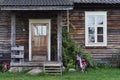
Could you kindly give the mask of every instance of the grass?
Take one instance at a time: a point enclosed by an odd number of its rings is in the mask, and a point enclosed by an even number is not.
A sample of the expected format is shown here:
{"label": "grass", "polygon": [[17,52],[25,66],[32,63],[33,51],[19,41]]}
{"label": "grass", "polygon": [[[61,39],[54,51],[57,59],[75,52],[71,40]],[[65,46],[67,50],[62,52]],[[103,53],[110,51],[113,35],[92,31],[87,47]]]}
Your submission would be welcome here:
{"label": "grass", "polygon": [[55,76],[41,75],[29,75],[23,72],[19,73],[11,73],[7,72],[5,73],[0,72],[0,80],[119,80],[120,78],[120,69],[88,69],[88,71],[84,73],[82,72],[77,72],[79,71],[75,72],[66,72],[62,74],[64,75],[60,76]]}

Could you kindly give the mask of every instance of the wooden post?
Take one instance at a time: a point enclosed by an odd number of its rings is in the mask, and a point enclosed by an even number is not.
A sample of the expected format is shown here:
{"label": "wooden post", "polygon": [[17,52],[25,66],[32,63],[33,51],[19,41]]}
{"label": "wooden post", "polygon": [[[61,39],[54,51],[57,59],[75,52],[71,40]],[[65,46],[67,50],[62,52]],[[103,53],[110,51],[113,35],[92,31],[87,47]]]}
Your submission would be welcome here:
{"label": "wooden post", "polygon": [[12,13],[11,16],[11,47],[15,46],[16,44],[16,19],[14,18],[16,18],[15,14]]}
{"label": "wooden post", "polygon": [[57,56],[58,58],[57,59],[60,63],[62,60],[62,14],[63,13],[59,12],[57,18],[57,26],[58,24],[57,29]]}
{"label": "wooden post", "polygon": [[69,23],[70,25],[69,18],[69,10],[67,10],[67,30],[69,33]]}

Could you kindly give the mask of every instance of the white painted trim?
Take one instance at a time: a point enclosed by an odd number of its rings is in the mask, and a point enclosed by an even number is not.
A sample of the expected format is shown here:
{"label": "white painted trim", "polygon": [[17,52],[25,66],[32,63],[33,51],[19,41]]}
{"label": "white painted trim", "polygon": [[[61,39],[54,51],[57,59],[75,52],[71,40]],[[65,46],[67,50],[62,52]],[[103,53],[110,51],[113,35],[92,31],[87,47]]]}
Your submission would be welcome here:
{"label": "white painted trim", "polygon": [[49,43],[48,46],[48,61],[51,61],[51,45],[50,47],[51,43],[51,20],[49,20],[49,30],[48,43]]}
{"label": "white painted trim", "polygon": [[32,59],[32,47],[31,38],[32,40],[31,33],[31,27],[30,23],[31,25],[31,20],[29,20],[29,61],[33,60]]}
{"label": "white painted trim", "polygon": [[49,29],[48,35],[49,33],[48,38],[48,61],[51,61],[51,45],[50,47],[51,41],[51,20],[49,19],[29,19],[29,61],[33,60],[32,59],[32,47],[31,38],[32,40],[31,33],[32,33],[31,30],[31,23],[48,23],[49,24],[48,28],[49,26],[48,30]]}
{"label": "white painted trim", "polygon": [[[107,12],[105,11],[85,11],[85,46],[107,46]],[[104,15],[105,17],[105,22],[104,27],[103,31],[104,29],[103,33],[104,31],[103,35],[104,39],[103,37],[104,41],[103,39],[104,42],[97,42],[96,40],[95,43],[89,43],[88,40],[88,32],[87,19],[87,15],[93,15],[97,16],[100,15]],[[97,39],[95,36],[95,40]],[[97,33],[96,31],[95,34]]]}

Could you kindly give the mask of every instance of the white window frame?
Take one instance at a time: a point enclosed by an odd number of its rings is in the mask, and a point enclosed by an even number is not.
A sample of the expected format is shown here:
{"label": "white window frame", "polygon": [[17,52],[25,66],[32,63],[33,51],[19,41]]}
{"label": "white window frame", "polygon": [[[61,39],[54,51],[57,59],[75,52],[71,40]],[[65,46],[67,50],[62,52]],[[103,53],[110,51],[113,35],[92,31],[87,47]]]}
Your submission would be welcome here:
{"label": "white window frame", "polygon": [[[85,46],[107,46],[107,12],[105,11],[85,11]],[[96,21],[95,24],[95,28],[96,26],[95,31],[95,42],[94,43],[90,43],[89,41],[88,34],[89,36],[88,30],[89,25],[88,27],[87,22],[88,16],[87,18],[88,15],[97,16],[102,15],[106,16],[104,18],[103,33],[103,42],[96,42],[97,36],[97,28],[98,28],[96,24]]]}

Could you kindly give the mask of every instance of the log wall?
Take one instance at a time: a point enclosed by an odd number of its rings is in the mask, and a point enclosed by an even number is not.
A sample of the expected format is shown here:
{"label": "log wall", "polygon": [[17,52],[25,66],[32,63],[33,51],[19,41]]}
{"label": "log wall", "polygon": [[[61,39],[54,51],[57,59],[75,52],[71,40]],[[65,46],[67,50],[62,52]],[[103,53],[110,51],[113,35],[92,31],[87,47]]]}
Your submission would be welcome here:
{"label": "log wall", "polygon": [[[17,11],[16,13],[15,11],[16,17],[16,40],[17,38],[16,43],[18,45],[24,45],[25,47],[25,59],[29,60],[28,59],[29,53],[29,19],[51,19],[51,31],[52,29],[51,33],[52,31],[51,36],[51,47],[53,48],[56,47],[57,44],[56,41],[55,37],[56,39],[56,34],[53,33],[56,33],[57,29],[57,21],[56,23],[57,16],[56,12],[52,12],[51,10],[51,12],[45,11],[23,11],[21,12]],[[56,60],[57,54],[58,53],[55,53],[53,49],[51,49],[51,54],[52,58],[50,59],[55,60]],[[52,14],[47,14],[50,13]]]}
{"label": "log wall", "polygon": [[[117,51],[120,50],[120,10],[115,8],[109,8],[101,7],[103,8],[97,7],[88,8],[89,6],[87,7],[75,7],[74,10],[70,11],[70,17],[69,15],[70,21],[70,30],[71,38],[76,41],[76,43],[85,50],[85,52],[92,54],[93,59],[98,60],[107,60],[111,59],[112,54]],[[25,59],[28,60],[29,48],[29,19],[51,19],[51,35],[52,33],[51,40],[51,48],[52,46],[51,52],[52,60],[57,60],[57,56],[56,52],[57,46],[56,48],[57,42],[57,38],[56,34],[57,28],[57,11],[17,11],[13,13],[17,14],[16,15],[16,44],[19,45],[24,45],[25,47]],[[105,47],[86,47],[85,44],[85,11],[107,11],[107,46]],[[9,11],[0,11],[0,53],[10,53],[10,49],[11,31],[11,12]],[[66,16],[66,10],[63,14],[63,21],[65,24]]]}
{"label": "log wall", "polygon": [[29,53],[29,19],[51,19],[51,24],[52,22],[51,27],[52,32],[51,35],[52,35],[51,38],[51,48],[52,46],[51,52],[52,60],[57,60],[57,53],[55,52],[57,48],[56,49],[57,42],[56,37],[57,39],[57,33],[56,35],[57,27],[57,16],[56,11],[52,12],[53,11],[47,12],[49,11],[0,11],[0,53],[11,53],[10,49],[11,51],[11,14],[14,13],[16,17],[16,45],[19,46],[19,45],[24,46],[25,50],[25,54],[24,58],[25,56],[25,61],[28,61]]}
{"label": "log wall", "polygon": [[[115,8],[107,8],[106,10],[104,6],[104,9],[100,7],[96,8],[98,7],[94,7],[90,8],[84,6],[83,8],[79,7],[78,7],[71,11],[70,12],[69,19],[70,17],[70,26],[71,32],[70,30],[71,38],[76,41],[76,44],[77,42],[79,46],[83,48],[85,52],[90,53],[91,53],[92,56],[94,60],[100,61],[104,61],[109,62],[111,60],[112,56],[114,53],[119,51],[120,49],[120,10]],[[107,46],[105,47],[91,47],[93,46],[89,47],[86,47],[85,44],[85,11],[107,11]]]}
{"label": "log wall", "polygon": [[11,22],[10,12],[8,11],[0,11],[0,54],[6,53],[10,53],[11,39],[11,23],[10,20]]}

